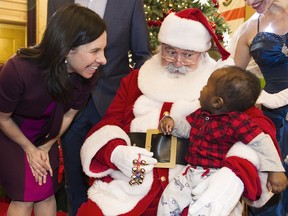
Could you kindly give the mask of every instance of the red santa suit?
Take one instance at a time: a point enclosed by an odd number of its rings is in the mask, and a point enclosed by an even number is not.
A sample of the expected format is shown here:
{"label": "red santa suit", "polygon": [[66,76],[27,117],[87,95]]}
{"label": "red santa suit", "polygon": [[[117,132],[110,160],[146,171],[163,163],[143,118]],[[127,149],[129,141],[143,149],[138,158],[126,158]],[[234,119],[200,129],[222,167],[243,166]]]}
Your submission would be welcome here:
{"label": "red santa suit", "polygon": [[[130,186],[130,176],[123,174],[111,160],[112,151],[122,145],[127,146],[132,144],[127,134],[131,132],[145,132],[149,129],[157,129],[160,117],[167,110],[174,119],[185,119],[187,115],[191,113],[200,107],[198,100],[201,89],[205,85],[210,75],[219,66],[206,52],[211,46],[210,40],[212,35],[222,55],[228,55],[219,44],[211,27],[201,11],[194,9],[188,9],[181,12],[167,16],[162,24],[158,37],[160,42],[182,49],[194,50],[201,53],[196,69],[184,74],[174,74],[170,72],[161,65],[161,55],[157,54],[145,63],[140,70],[133,71],[123,79],[115,97],[102,120],[90,130],[81,150],[81,159],[84,172],[90,177],[95,179],[88,191],[88,202],[83,204],[77,214],[81,216],[98,215],[129,215],[134,216],[139,215],[156,216],[158,202],[163,190],[167,186],[169,179],[173,178],[183,167],[179,165],[172,169],[160,168],[155,168],[150,172],[146,173],[142,184]],[[236,156],[230,156],[225,164],[244,182],[246,196],[252,197],[261,192],[256,168],[258,161],[252,154],[244,153],[239,156],[236,150]],[[261,126],[267,129],[272,127],[265,122]],[[128,168],[132,170],[132,160]],[[190,20],[199,17],[198,21]],[[168,110],[167,104],[172,106]],[[255,177],[251,182],[251,176]],[[251,114],[255,113],[251,109]],[[250,178],[246,177],[248,173]]]}
{"label": "red santa suit", "polygon": [[[127,132],[145,132],[149,129],[157,129],[163,105],[167,102],[173,102],[170,112],[171,117],[184,119],[190,113],[199,107],[198,97],[202,88],[206,83],[208,78],[218,64],[206,54],[201,57],[201,63],[195,71],[179,77],[174,77],[165,69],[160,65],[160,55],[156,55],[146,62],[139,71],[137,70],[130,73],[127,77],[123,79],[116,96],[104,117],[89,133],[85,142],[81,150],[81,154],[83,169],[87,175],[96,179],[88,192],[89,201],[82,206],[79,210],[79,215],[139,215],[144,214],[148,207],[152,212],[148,212],[147,215],[155,215],[159,197],[170,179],[177,174],[178,168],[171,169],[168,176],[168,169],[154,169],[153,172],[146,174],[142,185],[131,186],[129,183],[130,178],[122,174],[110,161],[111,154],[115,147],[119,145],[131,145]],[[100,178],[110,176],[104,180]],[[153,200],[156,202],[153,208]],[[97,154],[100,150],[102,154]]]}

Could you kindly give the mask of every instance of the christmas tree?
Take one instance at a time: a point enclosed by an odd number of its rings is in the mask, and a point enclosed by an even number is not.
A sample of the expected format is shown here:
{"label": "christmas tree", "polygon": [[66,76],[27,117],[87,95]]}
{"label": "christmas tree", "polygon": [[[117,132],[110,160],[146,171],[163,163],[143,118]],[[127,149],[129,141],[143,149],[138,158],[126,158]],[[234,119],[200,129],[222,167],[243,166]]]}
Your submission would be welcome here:
{"label": "christmas tree", "polygon": [[[219,4],[217,0],[144,0],[144,4],[147,22],[148,22],[149,29],[150,43],[152,51],[155,51],[158,45],[158,38],[157,40],[159,29],[163,20],[169,13],[173,12],[177,12],[187,8],[199,8],[204,14],[208,19],[218,38],[224,45],[229,38],[230,29],[228,24],[225,21],[223,17],[218,10]],[[216,49],[214,45],[212,49]]]}

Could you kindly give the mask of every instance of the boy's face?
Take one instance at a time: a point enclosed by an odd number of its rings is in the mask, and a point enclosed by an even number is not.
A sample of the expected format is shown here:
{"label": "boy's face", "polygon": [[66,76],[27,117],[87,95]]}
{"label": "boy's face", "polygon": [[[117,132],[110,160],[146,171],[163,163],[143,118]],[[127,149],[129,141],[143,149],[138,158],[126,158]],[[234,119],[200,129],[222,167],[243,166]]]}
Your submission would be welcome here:
{"label": "boy's face", "polygon": [[200,93],[199,101],[200,101],[201,108],[211,113],[215,113],[215,108],[213,104],[215,100],[216,97],[219,97],[219,95],[216,95],[217,86],[218,84],[217,82],[219,78],[223,76],[224,73],[226,73],[226,71],[217,70],[211,74],[207,82],[206,86],[203,87]]}
{"label": "boy's face", "polygon": [[207,83],[202,89],[200,93],[199,101],[202,109],[203,109],[207,111],[212,113],[213,112],[212,101],[212,100],[215,95],[215,79],[213,79],[212,75],[211,75],[207,82]]}

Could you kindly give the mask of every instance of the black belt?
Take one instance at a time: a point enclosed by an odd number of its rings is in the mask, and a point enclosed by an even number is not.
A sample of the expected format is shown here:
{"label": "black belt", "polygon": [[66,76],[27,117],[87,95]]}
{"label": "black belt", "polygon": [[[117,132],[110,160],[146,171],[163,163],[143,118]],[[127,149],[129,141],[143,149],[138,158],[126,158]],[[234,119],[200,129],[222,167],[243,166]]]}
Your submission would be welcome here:
{"label": "black belt", "polygon": [[[170,161],[170,155],[171,139],[171,135],[164,135],[160,133],[158,134],[153,134],[151,140],[151,150],[154,154],[153,157],[157,159],[159,163]],[[188,163],[185,160],[185,155],[187,152],[189,141],[189,139],[179,138],[177,138],[176,159],[176,164],[185,165]],[[146,133],[136,132],[132,132],[127,135],[129,136],[131,141],[131,145],[135,144],[136,146],[140,147],[145,148],[146,138]]]}

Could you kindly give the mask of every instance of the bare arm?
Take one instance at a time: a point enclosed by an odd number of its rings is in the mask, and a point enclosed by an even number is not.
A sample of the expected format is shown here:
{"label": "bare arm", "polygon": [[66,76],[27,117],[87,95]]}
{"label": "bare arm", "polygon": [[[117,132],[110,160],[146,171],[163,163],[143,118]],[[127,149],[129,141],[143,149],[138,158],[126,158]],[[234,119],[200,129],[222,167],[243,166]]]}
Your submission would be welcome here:
{"label": "bare arm", "polygon": [[252,40],[256,34],[257,32],[257,19],[259,15],[255,13],[252,17],[241,25],[236,31],[233,35],[233,36],[230,42],[229,48],[228,48],[232,58],[233,58],[236,65],[243,68],[247,68],[248,65],[251,59],[251,57],[249,47]]}
{"label": "bare arm", "polygon": [[53,139],[48,141],[47,143],[41,146],[37,147],[33,145],[30,141],[22,132],[12,119],[11,116],[12,113],[6,113],[0,112],[0,129],[13,141],[22,147],[27,156],[28,161],[35,179],[40,185],[46,182],[46,176],[49,170],[49,172],[52,177],[53,173],[50,163],[48,153],[51,147],[56,141],[64,132],[68,128],[77,112],[77,110],[70,109],[64,116],[59,135]]}
{"label": "bare arm", "polygon": [[13,113],[6,113],[0,112],[0,128],[4,133],[9,138],[16,143],[19,144],[27,155],[27,158],[30,165],[37,174],[41,176],[47,175],[47,170],[49,170],[49,166],[45,163],[46,158],[44,153],[43,152],[38,150],[22,132],[13,120],[12,121],[11,114]]}
{"label": "bare arm", "polygon": [[249,47],[247,39],[247,35],[246,34],[242,34],[239,38],[239,39],[236,46],[234,60],[236,65],[242,68],[246,68],[247,67],[249,63],[251,58],[250,54]]}
{"label": "bare arm", "polygon": [[[48,153],[52,146],[60,137],[67,129],[73,120],[73,119],[79,110],[70,109],[69,111],[64,114],[62,123],[59,134],[54,138],[48,141],[44,144],[38,147],[38,149],[42,150],[45,154],[47,159],[46,160],[46,164],[49,168],[50,175],[52,176],[53,174],[52,168],[51,167]],[[41,182],[46,183],[46,176],[43,177],[45,178],[38,177],[36,176],[35,178],[37,182],[41,185],[43,183]]]}
{"label": "bare arm", "polygon": [[41,148],[49,151],[52,146],[57,140],[67,129],[73,120],[78,111],[79,110],[70,109],[69,111],[64,114],[62,123],[59,134],[54,138],[48,141],[48,142],[41,146]]}

